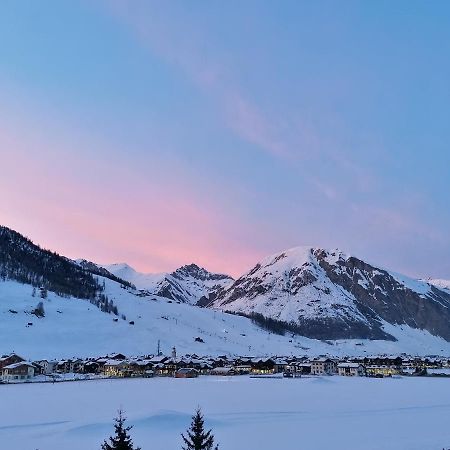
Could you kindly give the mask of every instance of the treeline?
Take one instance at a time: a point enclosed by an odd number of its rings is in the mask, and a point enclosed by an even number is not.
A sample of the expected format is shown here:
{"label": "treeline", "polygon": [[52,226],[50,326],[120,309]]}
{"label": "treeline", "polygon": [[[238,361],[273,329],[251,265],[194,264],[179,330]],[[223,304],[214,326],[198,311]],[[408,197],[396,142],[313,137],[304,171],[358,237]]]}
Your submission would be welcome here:
{"label": "treeline", "polygon": [[70,296],[87,299],[95,298],[97,292],[101,291],[102,287],[95,277],[68,259],[48,250],[42,249],[20,234],[5,227],[0,227],[0,279],[5,280],[9,279],[38,287],[42,287],[61,296]]}
{"label": "treeline", "polygon": [[92,304],[96,306],[103,312],[116,315],[117,317],[119,313],[117,306],[105,295],[101,293],[95,298],[90,300]]}
{"label": "treeline", "polygon": [[87,271],[93,274],[98,275],[116,282],[120,284],[125,287],[131,288],[132,289],[136,289],[135,285],[123,279],[116,276],[103,267],[97,265],[89,261],[85,260],[78,261],[78,265]]}
{"label": "treeline", "polygon": [[224,311],[229,314],[236,315],[248,318],[255,324],[260,327],[266,330],[279,335],[285,335],[286,332],[290,332],[296,334],[302,334],[302,328],[297,324],[293,322],[287,322],[267,317],[259,313],[254,312],[247,314],[242,312]]}
{"label": "treeline", "polygon": [[[29,284],[40,289],[42,298],[47,298],[47,290],[63,297],[74,297],[88,300],[104,312],[118,315],[117,306],[104,294],[105,284],[99,282],[97,277],[84,268],[70,260],[56,253],[41,248],[22,235],[6,227],[0,226],[0,281],[13,280],[25,284]],[[127,283],[122,280],[118,279],[123,285]],[[35,289],[33,289],[33,297],[35,294]]]}

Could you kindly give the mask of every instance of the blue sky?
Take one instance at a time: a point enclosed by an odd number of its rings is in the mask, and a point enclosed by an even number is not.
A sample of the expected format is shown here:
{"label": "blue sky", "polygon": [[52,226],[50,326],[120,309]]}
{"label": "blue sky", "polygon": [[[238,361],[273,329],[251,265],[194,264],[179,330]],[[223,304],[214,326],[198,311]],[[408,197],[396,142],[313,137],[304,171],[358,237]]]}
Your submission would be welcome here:
{"label": "blue sky", "polygon": [[0,180],[0,220],[46,246],[73,257],[85,257],[102,262],[125,261],[142,270],[160,271],[193,261],[214,270],[240,273],[263,256],[299,244],[341,249],[378,264],[416,276],[450,277],[450,188],[450,122],[450,3],[442,1],[350,2],[245,2],[51,1],[3,1],[0,8],[0,148],[7,170]]}

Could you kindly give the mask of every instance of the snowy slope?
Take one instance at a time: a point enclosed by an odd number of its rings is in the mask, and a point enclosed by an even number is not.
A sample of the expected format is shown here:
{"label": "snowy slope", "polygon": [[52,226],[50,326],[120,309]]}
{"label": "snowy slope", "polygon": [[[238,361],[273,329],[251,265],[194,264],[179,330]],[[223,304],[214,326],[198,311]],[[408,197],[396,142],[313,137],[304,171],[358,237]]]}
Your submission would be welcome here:
{"label": "snowy slope", "polygon": [[104,266],[109,272],[132,283],[139,289],[145,290],[155,295],[190,304],[196,304],[202,299],[207,299],[211,295],[215,295],[216,292],[228,286],[232,283],[233,279],[227,275],[211,273],[205,269],[193,264],[182,266],[172,273],[146,274],[140,273],[125,263]]}
{"label": "snowy slope", "polygon": [[[103,312],[85,300],[59,297],[52,293],[44,300],[45,317],[39,319],[30,313],[41,299],[33,296],[31,286],[9,281],[0,283],[0,355],[15,351],[29,358],[47,358],[96,356],[114,352],[120,352],[130,355],[155,353],[158,339],[164,352],[170,355],[170,349],[175,345],[179,354],[192,353],[203,355],[234,354],[244,355],[301,354],[359,355],[364,354],[397,353],[450,355],[450,344],[442,339],[435,337],[424,331],[416,330],[406,326],[394,326],[387,324],[389,333],[397,338],[398,342],[375,340],[341,340],[324,342],[300,336],[281,336],[269,333],[256,326],[247,318],[226,314],[219,311],[178,303],[159,297],[138,297],[111,280],[105,279],[106,293],[119,308],[119,314],[125,314],[127,320],[112,321],[115,316]],[[204,344],[193,341],[196,336],[203,338]],[[129,321],[134,321],[136,325],[129,325]],[[28,327],[29,321],[34,324]]]}
{"label": "snowy slope", "polygon": [[256,313],[297,326],[299,332],[311,337],[330,339],[356,337],[378,339],[390,339],[394,338],[383,327],[383,322],[427,330],[450,341],[450,295],[428,283],[378,268],[337,250],[331,251],[306,247],[298,247],[265,258],[247,273],[238,279],[228,288],[220,292],[212,304],[214,308],[248,314]]}
{"label": "snowy slope", "polygon": [[[109,270],[84,260],[74,261],[39,247],[15,231],[0,226],[0,281],[0,295],[0,353],[16,351],[31,357],[86,356],[117,352],[129,354],[154,354],[158,339],[166,353],[175,345],[180,353],[260,355],[277,354],[334,354],[338,355],[372,353],[450,354],[450,292],[429,282],[414,280],[373,266],[341,252],[309,248],[297,248],[268,257],[236,281],[225,275],[211,273],[193,264],[185,266],[169,274],[146,275],[138,273],[126,264],[107,266]],[[226,314],[222,310],[249,314],[255,312],[286,322],[297,335],[274,335],[258,327],[248,318]],[[46,317],[38,318],[30,313],[41,299],[33,296],[31,283],[48,291],[48,299],[43,299]],[[195,304],[208,305],[213,308],[200,308]],[[107,313],[117,311],[119,318]],[[205,342],[195,342],[198,336]]]}
{"label": "snowy slope", "polygon": [[[264,259],[253,269],[237,281],[234,285],[215,305],[225,308],[232,307],[232,310],[250,313],[255,312],[262,313],[266,316],[288,322],[296,320],[299,315],[306,318],[315,317],[319,315],[324,318],[356,317],[364,322],[364,317],[354,305],[354,297],[338,286],[330,283],[325,272],[319,265],[313,256],[309,247],[298,247],[279,254],[272,255]],[[237,296],[237,292],[246,293],[242,296]]]}
{"label": "snowy slope", "polygon": [[137,271],[132,267],[126,263],[114,263],[116,264],[103,265],[103,267],[111,273],[118,277],[130,282],[135,285],[137,289],[146,290],[153,292],[156,288],[157,284],[161,282],[164,278],[167,273],[141,273]]}
{"label": "snowy slope", "polygon": [[450,280],[438,279],[429,279],[425,281],[429,282],[428,283],[446,291],[450,292]]}
{"label": "snowy slope", "polygon": [[[159,297],[139,297],[122,288],[116,283],[105,278],[107,296],[118,306],[119,314],[125,314],[127,319],[113,322],[114,315],[104,313],[86,300],[59,297],[52,293],[48,293],[48,299],[44,300],[45,317],[39,319],[30,313],[41,299],[37,297],[32,297],[32,287],[11,281],[0,282],[0,354],[16,351],[28,357],[43,358],[100,355],[113,352],[121,352],[129,355],[156,353],[157,340],[161,340],[161,349],[169,354],[172,347],[176,346],[179,353],[218,354],[246,354],[251,353],[266,354],[279,352],[283,349],[293,351],[294,347],[287,337],[270,335],[251,323],[248,319],[178,303]],[[195,337],[201,337],[205,343],[194,342]],[[130,325],[129,321],[134,321],[136,325]]]}

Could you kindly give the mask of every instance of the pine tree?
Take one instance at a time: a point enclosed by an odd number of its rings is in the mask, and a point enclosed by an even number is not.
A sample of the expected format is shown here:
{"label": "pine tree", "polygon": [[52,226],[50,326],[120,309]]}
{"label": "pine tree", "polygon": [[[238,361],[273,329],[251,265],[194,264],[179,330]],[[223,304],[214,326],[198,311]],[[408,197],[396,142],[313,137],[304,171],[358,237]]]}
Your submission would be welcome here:
{"label": "pine tree", "polygon": [[205,432],[204,427],[204,419],[200,408],[197,408],[195,415],[192,417],[192,421],[190,427],[186,432],[187,436],[181,435],[185,445],[181,448],[184,450],[218,450],[218,445],[214,445],[214,437],[211,430]]}
{"label": "pine tree", "polygon": [[32,314],[36,315],[38,317],[45,317],[45,313],[44,309],[43,302],[39,302],[35,309],[32,312]]}
{"label": "pine tree", "polygon": [[118,416],[114,420],[115,435],[109,438],[109,443],[105,440],[101,447],[102,450],[142,450],[138,447],[133,447],[133,443],[131,438],[128,432],[132,429],[132,426],[123,426],[127,418],[123,415],[123,411],[120,409],[118,412]]}

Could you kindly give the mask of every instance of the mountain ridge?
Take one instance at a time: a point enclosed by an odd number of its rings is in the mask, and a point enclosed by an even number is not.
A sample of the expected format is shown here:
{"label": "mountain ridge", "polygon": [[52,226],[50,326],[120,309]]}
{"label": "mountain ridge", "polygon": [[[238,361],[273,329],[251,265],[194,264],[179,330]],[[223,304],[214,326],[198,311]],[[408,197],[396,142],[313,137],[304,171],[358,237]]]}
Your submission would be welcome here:
{"label": "mountain ridge", "polygon": [[383,322],[400,325],[405,324],[414,328],[425,329],[450,341],[450,294],[431,284],[372,266],[362,260],[337,250],[330,251],[309,247],[296,247],[263,259],[245,274],[237,279],[228,289],[222,290],[209,306],[214,308],[247,314],[258,314],[296,326],[296,331],[308,337],[333,339],[350,338],[393,339],[383,328]]}
{"label": "mountain ridge", "polygon": [[327,250],[311,247],[295,247],[264,258],[248,271],[235,280],[228,275],[213,273],[195,264],[187,264],[170,273],[152,274],[141,274],[125,263],[102,266],[86,260],[72,260],[41,248],[20,234],[5,227],[0,227],[0,279],[17,281],[52,290],[60,295],[86,298],[104,312],[120,315],[121,311],[103,291],[112,283],[129,292],[131,298],[165,299],[169,301],[248,316],[261,326],[276,325],[273,329],[282,333],[289,331],[312,339],[331,340],[348,339],[395,340],[395,336],[389,330],[392,326],[423,330],[450,342],[450,283],[445,280],[417,280],[376,266],[338,250]]}
{"label": "mountain ridge", "polygon": [[116,275],[126,279],[136,285],[137,288],[146,291],[150,294],[167,298],[172,300],[195,305],[211,295],[215,295],[217,291],[223,288],[233,280],[229,275],[213,273],[193,263],[182,266],[174,271],[169,273],[149,274],[140,273],[125,263],[121,263],[102,266],[107,270]]}

